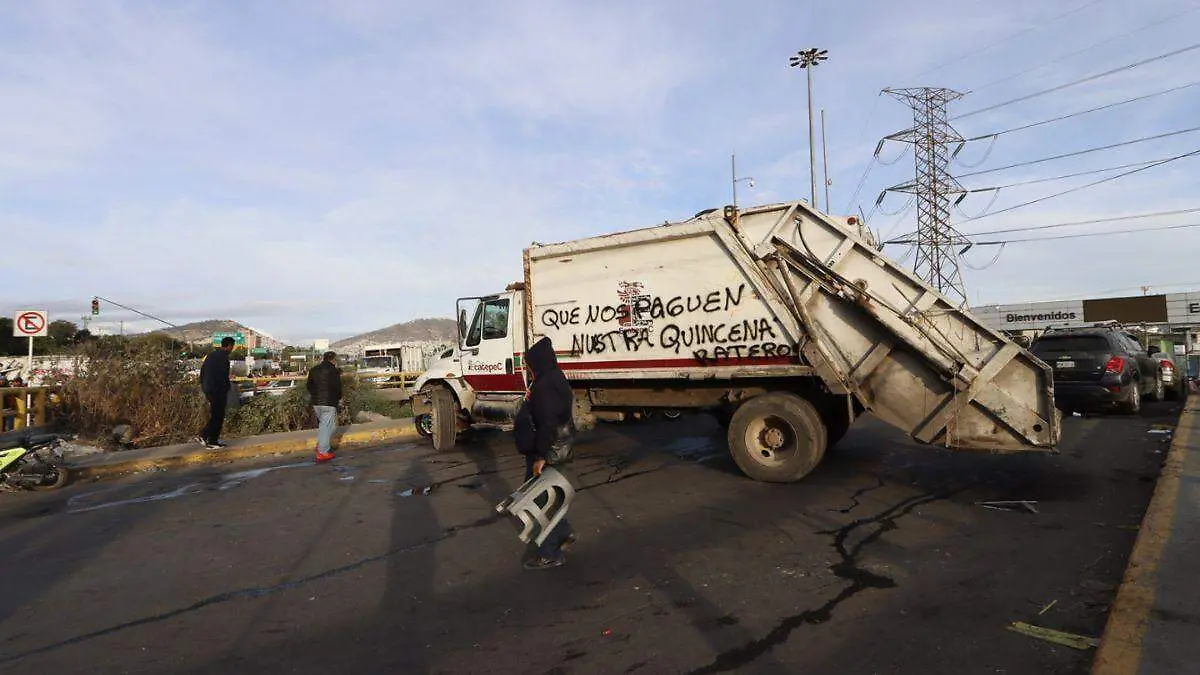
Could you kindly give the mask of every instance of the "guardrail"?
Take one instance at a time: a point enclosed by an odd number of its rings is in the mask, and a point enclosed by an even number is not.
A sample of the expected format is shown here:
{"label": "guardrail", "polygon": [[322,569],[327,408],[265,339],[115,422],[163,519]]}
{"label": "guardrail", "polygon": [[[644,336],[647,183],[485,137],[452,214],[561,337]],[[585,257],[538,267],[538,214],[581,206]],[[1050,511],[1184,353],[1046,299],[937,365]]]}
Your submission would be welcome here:
{"label": "guardrail", "polygon": [[18,430],[31,426],[42,426],[48,422],[50,417],[52,398],[61,391],[61,387],[53,386],[34,386],[30,387],[0,387],[0,431]]}
{"label": "guardrail", "polygon": [[[372,382],[376,387],[383,388],[406,387],[411,386],[421,374],[420,372],[393,372],[371,373],[360,373],[356,371],[344,371],[344,374],[355,376],[360,380],[374,380],[383,378],[387,381],[380,382]],[[298,386],[303,386],[307,378],[307,373],[298,373],[291,375],[286,374],[258,377],[247,377],[239,376],[230,378],[234,382],[253,382],[258,386],[264,386],[270,382],[283,381],[296,381]]]}

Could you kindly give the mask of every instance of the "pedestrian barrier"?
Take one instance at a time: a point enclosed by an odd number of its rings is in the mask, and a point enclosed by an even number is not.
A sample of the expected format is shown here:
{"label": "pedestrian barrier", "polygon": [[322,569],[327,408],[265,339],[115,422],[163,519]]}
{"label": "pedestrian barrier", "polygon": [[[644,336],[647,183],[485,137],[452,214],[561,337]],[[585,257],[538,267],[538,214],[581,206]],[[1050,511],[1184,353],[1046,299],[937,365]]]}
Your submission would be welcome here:
{"label": "pedestrian barrier", "polygon": [[51,418],[53,406],[61,392],[61,387],[53,386],[35,386],[31,387],[0,387],[0,400],[3,404],[0,408],[0,431],[6,431],[23,429],[29,426],[41,426],[47,424]]}

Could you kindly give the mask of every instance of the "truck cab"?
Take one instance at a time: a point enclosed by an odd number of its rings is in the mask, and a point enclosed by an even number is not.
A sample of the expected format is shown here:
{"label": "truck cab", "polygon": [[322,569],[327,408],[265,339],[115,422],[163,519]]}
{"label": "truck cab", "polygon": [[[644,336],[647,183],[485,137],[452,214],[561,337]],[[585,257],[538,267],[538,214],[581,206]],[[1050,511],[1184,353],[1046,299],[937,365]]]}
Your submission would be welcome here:
{"label": "truck cab", "polygon": [[460,298],[456,303],[458,330],[457,346],[442,353],[413,384],[412,410],[419,430],[432,438],[435,449],[443,450],[454,446],[458,433],[477,423],[506,424],[513,418],[525,394],[527,382],[522,362],[525,346],[523,285],[517,283],[509,286],[504,292],[483,296]]}

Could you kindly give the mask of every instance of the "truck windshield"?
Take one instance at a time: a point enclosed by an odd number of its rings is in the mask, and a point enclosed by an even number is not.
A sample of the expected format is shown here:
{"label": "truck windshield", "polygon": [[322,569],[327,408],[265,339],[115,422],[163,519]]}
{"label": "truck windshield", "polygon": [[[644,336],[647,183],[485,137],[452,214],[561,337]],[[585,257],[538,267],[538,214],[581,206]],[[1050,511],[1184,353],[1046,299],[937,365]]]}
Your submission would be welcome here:
{"label": "truck windshield", "polygon": [[497,339],[507,337],[509,310],[509,298],[489,300],[482,304],[476,312],[467,336],[466,346],[477,346],[483,340]]}

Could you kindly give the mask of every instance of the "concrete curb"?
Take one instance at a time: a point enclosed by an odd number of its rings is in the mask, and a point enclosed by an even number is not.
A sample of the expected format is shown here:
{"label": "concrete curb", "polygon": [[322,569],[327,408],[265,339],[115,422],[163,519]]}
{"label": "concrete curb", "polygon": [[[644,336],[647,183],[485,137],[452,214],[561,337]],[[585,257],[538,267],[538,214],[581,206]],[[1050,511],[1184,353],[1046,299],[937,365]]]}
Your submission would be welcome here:
{"label": "concrete curb", "polygon": [[1181,476],[1193,429],[1200,424],[1200,396],[1192,395],[1186,401],[1173,436],[1170,449],[1142,523],[1115,601],[1112,606],[1091,671],[1093,675],[1131,675],[1138,672],[1149,615],[1155,603],[1158,567],[1171,536]]}
{"label": "concrete curb", "polygon": [[[316,444],[315,429],[301,433],[275,434],[232,440],[228,447],[216,450],[192,446],[176,446],[181,451],[160,455],[123,459],[116,455],[95,464],[68,467],[71,481],[98,480],[141,471],[170,469],[271,455],[315,453]],[[342,427],[334,435],[334,450],[339,452],[420,438],[411,419],[406,419],[387,425],[369,425]]]}

